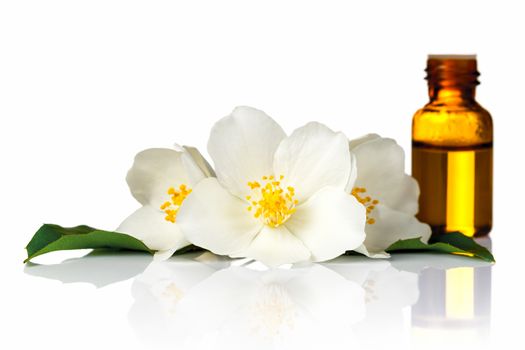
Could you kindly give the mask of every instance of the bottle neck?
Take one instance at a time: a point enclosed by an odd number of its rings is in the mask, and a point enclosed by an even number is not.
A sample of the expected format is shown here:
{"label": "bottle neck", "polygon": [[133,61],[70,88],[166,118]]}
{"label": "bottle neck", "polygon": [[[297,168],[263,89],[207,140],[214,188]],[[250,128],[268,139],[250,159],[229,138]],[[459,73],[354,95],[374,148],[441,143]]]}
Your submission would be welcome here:
{"label": "bottle neck", "polygon": [[477,70],[477,64],[475,56],[461,56],[429,56],[426,70],[427,74],[429,97],[431,102],[437,102],[445,104],[459,104],[473,102],[475,101],[475,88],[479,84],[478,79],[479,74]]}
{"label": "bottle neck", "polygon": [[475,86],[470,87],[445,87],[437,85],[433,85],[429,84],[428,91],[430,102],[439,102],[451,104],[465,102],[471,102],[475,101]]}

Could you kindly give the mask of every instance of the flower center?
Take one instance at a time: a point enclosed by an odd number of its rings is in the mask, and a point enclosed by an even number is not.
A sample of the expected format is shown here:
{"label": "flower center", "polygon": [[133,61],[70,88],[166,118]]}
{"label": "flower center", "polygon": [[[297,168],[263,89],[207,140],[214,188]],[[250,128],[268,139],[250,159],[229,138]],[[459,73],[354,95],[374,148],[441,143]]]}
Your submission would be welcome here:
{"label": "flower center", "polygon": [[285,222],[295,211],[295,207],[298,203],[298,200],[294,199],[295,191],[293,187],[289,186],[284,190],[281,186],[281,182],[285,176],[281,175],[278,180],[273,176],[263,176],[261,182],[256,181],[247,183],[254,194],[245,198],[252,204],[247,209],[254,214],[254,218],[261,218],[265,224],[274,228],[279,226]]}
{"label": "flower center", "polygon": [[367,221],[365,221],[369,224],[373,224],[375,223],[375,219],[370,217],[371,212],[373,211],[375,207],[379,202],[379,201],[370,197],[365,195],[366,191],[367,191],[366,188],[354,187],[351,192],[351,193],[361,204],[365,206],[366,210],[366,217]]}
{"label": "flower center", "polygon": [[171,281],[160,295],[161,302],[165,303],[168,308],[168,312],[171,314],[175,314],[177,310],[178,303],[182,300],[184,296],[184,292],[178,288],[176,284]]}
{"label": "flower center", "polygon": [[159,208],[166,213],[165,220],[170,222],[175,223],[177,213],[186,197],[193,191],[184,184],[181,184],[177,191],[174,187],[170,187],[167,191],[167,194],[171,196],[171,201],[167,201],[163,203]]}

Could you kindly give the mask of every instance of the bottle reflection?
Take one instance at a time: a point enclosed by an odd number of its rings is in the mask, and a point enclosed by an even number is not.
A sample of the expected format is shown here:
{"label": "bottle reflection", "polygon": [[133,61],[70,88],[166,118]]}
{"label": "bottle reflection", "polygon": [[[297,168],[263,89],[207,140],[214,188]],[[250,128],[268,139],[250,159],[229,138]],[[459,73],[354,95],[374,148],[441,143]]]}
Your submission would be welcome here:
{"label": "bottle reflection", "polygon": [[[437,348],[443,345],[452,343],[459,347],[462,343],[469,346],[478,345],[483,345],[488,338],[490,329],[491,305],[491,265],[475,267],[455,267],[444,270],[429,268],[422,271],[419,278],[420,299],[412,309],[412,328],[414,344],[428,349],[428,344],[433,344]],[[490,240],[486,241],[490,246]]]}

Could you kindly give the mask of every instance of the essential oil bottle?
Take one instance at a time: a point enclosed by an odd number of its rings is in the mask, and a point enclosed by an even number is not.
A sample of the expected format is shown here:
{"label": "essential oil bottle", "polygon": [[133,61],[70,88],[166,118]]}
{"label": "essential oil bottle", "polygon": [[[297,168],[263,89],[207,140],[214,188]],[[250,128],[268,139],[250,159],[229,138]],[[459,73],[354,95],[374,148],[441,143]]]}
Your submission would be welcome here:
{"label": "essential oil bottle", "polygon": [[468,236],[483,236],[490,232],[492,224],[493,130],[492,117],[475,99],[475,91],[478,81],[477,60],[475,55],[429,55],[426,68],[430,101],[414,114],[412,126],[412,176],[419,181],[420,193],[418,219],[429,224],[434,235],[458,231]]}

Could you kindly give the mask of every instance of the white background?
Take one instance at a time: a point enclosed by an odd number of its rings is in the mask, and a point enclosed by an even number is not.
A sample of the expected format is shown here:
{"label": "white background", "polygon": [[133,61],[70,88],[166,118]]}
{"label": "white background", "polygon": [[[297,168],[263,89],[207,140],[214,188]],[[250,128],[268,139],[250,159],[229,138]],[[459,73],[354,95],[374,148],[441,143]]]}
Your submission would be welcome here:
{"label": "white background", "polygon": [[[426,102],[425,61],[428,53],[476,53],[481,74],[477,100],[492,113],[495,125],[495,214],[492,238],[498,262],[493,270],[493,306],[494,334],[509,335],[522,327],[510,321],[522,303],[524,292],[520,279],[521,249],[525,242],[521,213],[523,193],[523,104],[525,12],[518,1],[114,1],[0,1],[0,155],[2,278],[0,318],[5,331],[27,344],[35,344],[54,328],[41,325],[76,322],[80,328],[95,322],[108,334],[129,335],[129,331],[123,317],[131,296],[114,287],[94,296],[86,285],[76,285],[65,290],[55,282],[35,280],[23,274],[24,246],[44,221],[68,226],[84,224],[112,230],[138,206],[129,194],[124,178],[136,152],[149,147],[168,147],[175,142],[197,146],[204,154],[209,130],[215,120],[226,115],[237,105],[250,105],[266,111],[289,132],[308,121],[318,120],[354,138],[370,131],[394,138],[405,148],[409,161],[411,116]],[[54,318],[53,308],[73,308],[84,316],[75,321]],[[63,305],[43,305],[48,294],[63,300]],[[75,341],[66,331],[60,344]],[[107,307],[116,312],[103,316]],[[86,339],[84,345],[96,343]]]}

